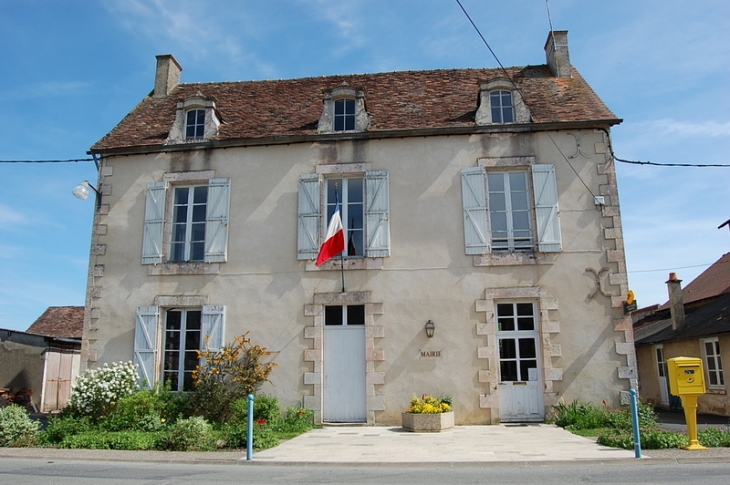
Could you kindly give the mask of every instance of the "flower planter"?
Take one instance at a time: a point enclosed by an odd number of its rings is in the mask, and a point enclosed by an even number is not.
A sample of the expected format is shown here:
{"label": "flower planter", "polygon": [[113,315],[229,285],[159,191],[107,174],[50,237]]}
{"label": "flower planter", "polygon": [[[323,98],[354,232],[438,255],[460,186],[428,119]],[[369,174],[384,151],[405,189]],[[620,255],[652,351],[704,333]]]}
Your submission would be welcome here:
{"label": "flower planter", "polygon": [[402,425],[403,429],[413,432],[438,432],[454,428],[454,413],[452,412],[433,414],[425,414],[405,413],[402,413]]}

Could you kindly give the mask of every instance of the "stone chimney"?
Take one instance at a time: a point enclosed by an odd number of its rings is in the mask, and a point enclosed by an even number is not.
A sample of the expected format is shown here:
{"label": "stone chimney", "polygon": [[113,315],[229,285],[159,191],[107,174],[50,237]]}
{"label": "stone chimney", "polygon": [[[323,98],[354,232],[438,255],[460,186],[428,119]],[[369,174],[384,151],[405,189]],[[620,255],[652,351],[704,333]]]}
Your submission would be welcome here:
{"label": "stone chimney", "polygon": [[672,327],[674,331],[682,329],[685,325],[685,316],[681,284],[681,280],[677,279],[676,273],[669,273],[669,280],[666,282],[668,287],[669,303],[672,321]]}
{"label": "stone chimney", "polygon": [[180,79],[180,75],[182,68],[172,55],[156,55],[157,64],[153,97],[158,98],[162,98],[167,97],[178,84]]}
{"label": "stone chimney", "polygon": [[545,49],[547,63],[553,75],[557,77],[566,78],[572,77],[567,35],[569,31],[551,31],[548,36],[544,49]]}

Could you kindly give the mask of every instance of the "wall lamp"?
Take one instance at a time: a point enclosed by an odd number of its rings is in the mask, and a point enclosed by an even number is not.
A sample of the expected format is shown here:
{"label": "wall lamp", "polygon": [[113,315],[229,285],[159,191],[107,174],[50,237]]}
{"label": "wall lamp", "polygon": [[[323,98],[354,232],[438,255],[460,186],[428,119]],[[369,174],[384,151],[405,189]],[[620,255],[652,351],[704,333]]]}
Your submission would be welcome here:
{"label": "wall lamp", "polygon": [[428,338],[432,338],[434,335],[435,325],[433,321],[432,320],[428,320],[424,327]]}
{"label": "wall lamp", "polygon": [[88,199],[89,193],[89,189],[91,189],[95,192],[96,196],[96,204],[97,210],[101,205],[101,194],[100,190],[95,187],[86,180],[76,186],[72,191],[73,195],[79,199],[84,200]]}

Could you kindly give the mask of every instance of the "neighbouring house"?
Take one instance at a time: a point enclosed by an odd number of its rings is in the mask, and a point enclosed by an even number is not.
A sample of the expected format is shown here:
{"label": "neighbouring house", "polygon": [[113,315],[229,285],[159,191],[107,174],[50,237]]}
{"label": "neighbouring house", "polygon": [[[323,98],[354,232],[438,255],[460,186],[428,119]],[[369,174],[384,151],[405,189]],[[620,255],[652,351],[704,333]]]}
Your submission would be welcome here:
{"label": "neighbouring house", "polygon": [[667,359],[680,356],[702,358],[708,393],[698,398],[698,412],[730,416],[730,399],[722,362],[730,362],[730,253],[726,253],[683,289],[675,273],[671,273],[667,282],[669,301],[652,311],[642,312],[634,323],[641,395],[643,399],[665,407],[680,407],[679,399],[670,395],[667,377]]}
{"label": "neighbouring house", "polygon": [[[217,348],[243,333],[272,351],[277,367],[261,391],[277,396],[284,405],[300,404],[315,411],[316,422],[400,423],[400,415],[414,394],[451,394],[457,424],[542,421],[557,402],[577,400],[615,403],[637,383],[631,319],[621,309],[628,290],[616,179],[608,130],[621,121],[604,104],[570,63],[566,31],[548,35],[545,65],[491,69],[459,69],[330,76],[275,81],[180,83],[181,65],[170,55],[158,55],[154,90],[89,151],[99,162],[98,205],[94,218],[81,369],[134,358],[143,383],[169,381],[175,390],[190,389],[199,347]],[[319,266],[314,262],[337,207],[348,242],[343,253]]]}
{"label": "neighbouring house", "polygon": [[16,403],[31,404],[38,410],[44,412],[59,410],[66,406],[80,365],[80,354],[84,315],[84,306],[66,306],[62,307],[50,307],[24,332],[0,328],[0,384],[5,396],[12,397]]}

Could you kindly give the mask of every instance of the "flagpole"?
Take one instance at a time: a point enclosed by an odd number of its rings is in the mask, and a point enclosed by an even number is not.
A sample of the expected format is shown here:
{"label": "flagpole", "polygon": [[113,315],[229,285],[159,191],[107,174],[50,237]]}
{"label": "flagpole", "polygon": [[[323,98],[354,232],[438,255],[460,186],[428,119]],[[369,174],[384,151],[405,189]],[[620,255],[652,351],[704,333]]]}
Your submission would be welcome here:
{"label": "flagpole", "polygon": [[341,257],[341,270],[342,288],[342,293],[345,293],[345,283],[344,264],[344,251],[340,253]]}

